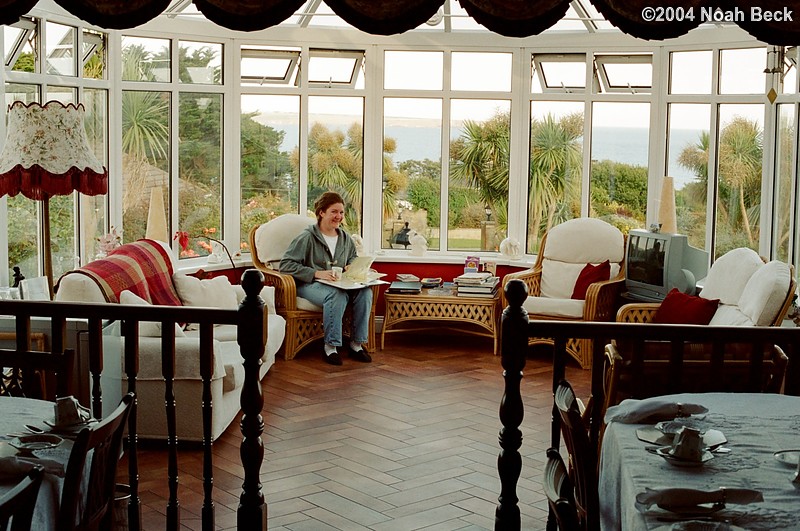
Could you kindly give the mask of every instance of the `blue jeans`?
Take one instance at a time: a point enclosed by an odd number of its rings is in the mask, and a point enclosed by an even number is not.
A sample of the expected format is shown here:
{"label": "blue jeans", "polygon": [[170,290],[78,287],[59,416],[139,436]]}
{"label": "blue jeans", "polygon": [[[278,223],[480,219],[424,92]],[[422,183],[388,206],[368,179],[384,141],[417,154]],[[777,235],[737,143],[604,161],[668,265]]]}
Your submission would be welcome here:
{"label": "blue jeans", "polygon": [[369,319],[372,303],[372,290],[368,288],[349,290],[344,290],[318,282],[298,283],[297,295],[323,308],[323,316],[324,338],[325,343],[335,346],[342,346],[342,329],[343,317],[348,303],[352,301],[352,313],[353,329],[350,337],[353,342],[364,343],[368,342]]}

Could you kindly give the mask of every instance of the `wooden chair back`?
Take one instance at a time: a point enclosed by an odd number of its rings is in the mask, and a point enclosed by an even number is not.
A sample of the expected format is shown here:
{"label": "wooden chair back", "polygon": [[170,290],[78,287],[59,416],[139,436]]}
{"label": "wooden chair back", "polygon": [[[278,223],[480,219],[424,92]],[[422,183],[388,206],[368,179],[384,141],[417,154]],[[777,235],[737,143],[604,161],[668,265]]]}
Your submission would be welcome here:
{"label": "wooden chair back", "polygon": [[[32,518],[44,472],[44,468],[36,464],[16,486],[0,499],[0,531],[31,531]],[[7,527],[10,519],[12,527]]]}
{"label": "wooden chair back", "polygon": [[544,493],[547,497],[549,505],[555,517],[559,530],[580,530],[581,526],[579,522],[573,483],[569,477],[567,468],[562,459],[557,449],[551,448],[547,450],[547,460],[545,464],[543,486]]}
{"label": "wooden chair back", "polygon": [[[128,393],[114,412],[98,423],[80,431],[75,441],[67,464],[56,531],[98,531],[111,529],[113,518],[113,506],[117,465],[121,454],[124,429],[134,401],[134,393]],[[88,469],[88,477],[84,478],[87,460],[91,460]]]}
{"label": "wooden chair back", "polygon": [[570,465],[570,477],[575,487],[575,498],[581,530],[593,531],[599,529],[599,502],[597,472],[597,449],[592,447],[585,425],[580,412],[576,396],[570,384],[564,379],[556,387],[554,398],[555,405],[561,419],[561,432],[569,455]]}
{"label": "wooden chair back", "polygon": [[0,367],[4,367],[0,380],[0,395],[42,399],[52,401],[57,397],[68,396],[72,394],[73,371],[75,360],[75,350],[67,349],[62,353],[0,349]]}

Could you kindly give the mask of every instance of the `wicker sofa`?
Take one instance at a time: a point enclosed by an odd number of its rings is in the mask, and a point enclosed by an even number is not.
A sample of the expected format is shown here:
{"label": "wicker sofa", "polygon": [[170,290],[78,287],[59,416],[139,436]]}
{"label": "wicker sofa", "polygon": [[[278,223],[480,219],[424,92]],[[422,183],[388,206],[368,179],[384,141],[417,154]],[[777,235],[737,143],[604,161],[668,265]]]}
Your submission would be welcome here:
{"label": "wicker sofa", "polygon": [[[133,303],[137,296],[143,301],[137,303],[176,304],[235,308],[245,295],[240,286],[231,286],[226,277],[217,277],[208,281],[174,273],[172,253],[165,245],[153,240],[140,240],[120,247],[109,256],[67,273],[59,279],[55,300],[77,302]],[[245,377],[234,325],[220,325],[214,328],[212,396],[212,435],[214,439],[226,429],[239,412],[239,398]],[[138,407],[137,429],[139,437],[145,439],[165,439],[167,434],[164,401],[164,382],[161,373],[161,334],[141,322],[139,336],[139,372],[137,381]],[[176,378],[174,387],[177,406],[177,433],[180,440],[202,441],[202,388],[199,370],[199,336],[197,331],[176,329]],[[103,384],[104,404],[116,404],[128,384],[123,380],[122,365],[123,340],[119,335],[119,323],[113,323],[105,329]],[[262,379],[274,362],[275,354],[283,342],[285,331],[285,320],[275,313],[273,288],[265,287],[260,294],[267,304],[267,343],[260,372]]]}

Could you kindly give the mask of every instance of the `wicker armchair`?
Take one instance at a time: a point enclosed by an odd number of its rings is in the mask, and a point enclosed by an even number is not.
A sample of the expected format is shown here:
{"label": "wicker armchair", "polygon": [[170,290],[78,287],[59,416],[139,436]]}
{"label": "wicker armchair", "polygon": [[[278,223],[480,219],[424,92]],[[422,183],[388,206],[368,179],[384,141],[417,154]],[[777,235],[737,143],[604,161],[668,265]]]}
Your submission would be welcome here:
{"label": "wicker armchair", "polygon": [[[542,239],[540,251],[532,269],[506,275],[503,280],[503,289],[510,279],[521,279],[528,287],[529,296],[523,305],[532,320],[612,321],[619,295],[624,287],[625,274],[624,269],[625,239],[621,232],[610,224],[596,218],[577,218],[553,227]],[[596,264],[609,259],[612,266],[610,280],[592,283],[587,290],[585,300],[570,299],[577,277],[588,262]],[[591,368],[592,340],[573,338],[567,341],[567,350],[584,369]],[[553,344],[549,338],[529,337],[529,344]],[[508,305],[504,297],[503,306]]]}
{"label": "wicker armchair", "polygon": [[[284,214],[262,225],[253,227],[249,234],[250,247],[254,266],[263,272],[266,284],[275,288],[276,312],[286,320],[286,334],[283,346],[285,359],[290,360],[309,343],[324,337],[322,309],[307,300],[297,296],[296,285],[293,276],[277,271],[280,260],[293,239],[315,220],[312,218],[295,214]],[[378,299],[378,285],[370,287],[373,291],[373,302],[369,320],[368,342],[365,346],[367,351],[374,353],[376,346],[374,316],[375,318],[375,306]],[[345,315],[343,330],[346,335],[351,331],[350,313],[349,309]]]}

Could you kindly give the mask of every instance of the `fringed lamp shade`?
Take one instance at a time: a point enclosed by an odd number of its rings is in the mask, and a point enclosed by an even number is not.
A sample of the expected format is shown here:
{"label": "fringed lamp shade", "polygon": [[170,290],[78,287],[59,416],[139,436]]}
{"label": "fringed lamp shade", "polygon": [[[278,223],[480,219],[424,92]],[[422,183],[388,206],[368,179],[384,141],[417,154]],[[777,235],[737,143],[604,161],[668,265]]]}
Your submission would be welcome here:
{"label": "fringed lamp shade", "polygon": [[42,105],[36,103],[28,104],[18,101],[11,104],[8,109],[7,136],[0,159],[0,197],[5,195],[14,196],[21,193],[26,197],[43,202],[42,239],[44,243],[44,271],[49,280],[52,294],[52,274],[49,211],[49,197],[56,195],[68,195],[75,191],[88,195],[106,194],[108,190],[108,172],[93,154],[89,146],[83,123],[84,107],[52,101]]}

